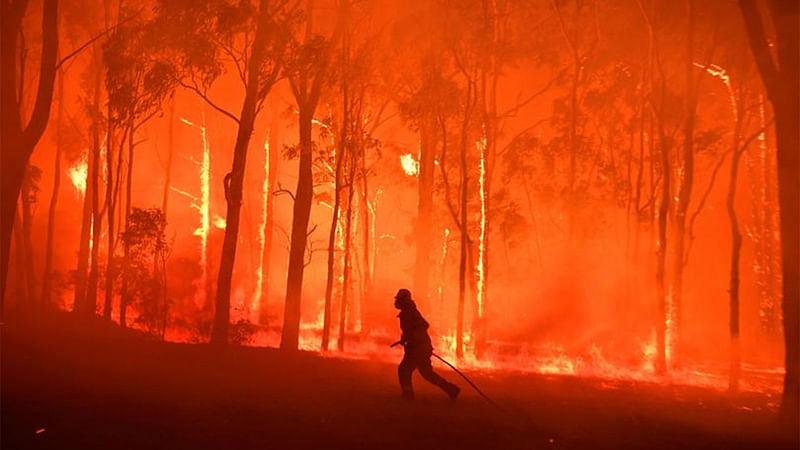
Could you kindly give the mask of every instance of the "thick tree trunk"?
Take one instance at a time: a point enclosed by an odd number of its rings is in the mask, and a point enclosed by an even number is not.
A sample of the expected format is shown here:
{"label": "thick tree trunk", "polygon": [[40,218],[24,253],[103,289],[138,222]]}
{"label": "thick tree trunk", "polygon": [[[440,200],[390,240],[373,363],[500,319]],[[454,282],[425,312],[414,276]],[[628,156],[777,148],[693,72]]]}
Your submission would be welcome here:
{"label": "thick tree trunk", "polygon": [[240,220],[243,183],[247,150],[252,133],[255,116],[255,91],[257,86],[248,89],[241,114],[236,143],[234,148],[233,165],[231,172],[225,176],[224,188],[227,204],[226,225],[215,300],[215,309],[213,329],[211,343],[226,344],[228,339],[228,332],[230,316],[230,294]]}
{"label": "thick tree trunk", "polygon": [[303,107],[300,112],[299,124],[300,142],[300,155],[297,185],[294,204],[288,272],[287,277],[287,290],[284,311],[284,320],[280,348],[287,350],[296,350],[299,338],[302,287],[307,238],[307,232],[313,195],[312,162],[312,141],[311,136],[312,126],[311,121],[313,113],[312,108]]}
{"label": "thick tree trunk", "polygon": [[26,2],[3,2],[0,17],[2,28],[0,35],[0,108],[4,117],[0,123],[0,170],[2,174],[0,178],[0,313],[3,308],[14,217],[22,181],[22,175],[32,152],[45,130],[50,114],[56,71],[58,44],[58,0],[44,0],[42,19],[42,46],[38,84],[34,106],[28,124],[23,126],[17,95],[17,33],[24,17]]}
{"label": "thick tree trunk", "polygon": [[788,420],[796,422],[800,400],[800,322],[800,262],[800,210],[798,206],[800,202],[800,151],[798,125],[799,112],[797,95],[783,94],[786,100],[781,101],[786,104],[776,108],[776,124],[778,147],[778,168],[781,244],[783,267],[783,301],[782,306],[785,343],[786,370],[782,408],[782,412]]}
{"label": "thick tree trunk", "polygon": [[800,4],[794,1],[782,2],[775,0],[768,3],[776,36],[778,64],[773,63],[772,52],[768,45],[761,16],[755,2],[751,0],[739,0],[752,50],[775,113],[777,153],[783,283],[783,298],[782,303],[785,346],[785,373],[781,415],[787,425],[793,428],[794,434],[800,413],[800,284],[800,230],[800,169],[800,98],[800,34],[797,24],[800,13]]}
{"label": "thick tree trunk", "polygon": [[231,172],[226,175],[224,181],[225,197],[227,202],[226,225],[215,299],[215,310],[211,342],[217,344],[226,344],[228,340],[228,333],[230,317],[230,295],[240,219],[243,186],[247,152],[257,112],[256,107],[260,95],[266,95],[261,77],[262,65],[266,58],[270,16],[266,0],[260,0],[258,22],[252,47],[253,51],[247,66],[248,75],[246,92],[239,120],[238,132],[233,154],[233,163]]}

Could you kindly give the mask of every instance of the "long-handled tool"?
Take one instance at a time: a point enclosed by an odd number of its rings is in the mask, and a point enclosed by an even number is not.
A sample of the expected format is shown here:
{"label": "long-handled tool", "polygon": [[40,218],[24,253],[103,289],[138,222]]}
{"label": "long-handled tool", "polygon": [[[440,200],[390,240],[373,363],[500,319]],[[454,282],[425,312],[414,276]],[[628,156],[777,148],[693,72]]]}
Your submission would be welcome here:
{"label": "long-handled tool", "polygon": [[[446,360],[442,357],[435,353],[431,352],[431,355],[435,357],[445,364],[453,370],[460,376],[481,396],[489,403],[493,406],[499,410],[504,410],[499,405],[490,398],[474,383],[463,373],[457,368],[452,364]],[[401,340],[392,344],[391,347],[394,347],[398,345],[402,345]]]}
{"label": "long-handled tool", "polygon": [[477,393],[481,395],[484,399],[492,405],[499,410],[504,409],[492,400],[484,393],[464,374],[457,368],[449,362],[437,354],[432,352],[432,355],[448,366],[452,369],[473,387]]}

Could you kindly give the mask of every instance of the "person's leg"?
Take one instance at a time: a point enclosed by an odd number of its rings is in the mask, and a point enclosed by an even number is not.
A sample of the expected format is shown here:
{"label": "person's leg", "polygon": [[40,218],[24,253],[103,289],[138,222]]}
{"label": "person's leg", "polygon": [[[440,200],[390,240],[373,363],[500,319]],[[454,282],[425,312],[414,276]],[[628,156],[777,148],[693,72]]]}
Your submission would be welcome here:
{"label": "person's leg", "polygon": [[413,360],[407,352],[398,367],[398,375],[399,381],[402,391],[403,398],[410,400],[414,398],[414,395],[412,381],[412,374],[415,368]]}
{"label": "person's leg", "polygon": [[455,399],[460,391],[459,387],[449,382],[433,371],[430,359],[430,356],[426,356],[418,365],[418,369],[421,376],[426,380],[444,390],[451,399]]}

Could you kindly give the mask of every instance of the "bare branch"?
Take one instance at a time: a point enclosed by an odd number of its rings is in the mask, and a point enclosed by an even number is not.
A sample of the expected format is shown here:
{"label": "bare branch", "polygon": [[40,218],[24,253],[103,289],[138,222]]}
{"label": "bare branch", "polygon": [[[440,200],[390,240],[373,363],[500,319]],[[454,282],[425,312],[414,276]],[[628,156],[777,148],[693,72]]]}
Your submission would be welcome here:
{"label": "bare branch", "polygon": [[288,195],[293,201],[296,201],[296,197],[295,197],[294,193],[286,189],[278,189],[274,191],[273,190],[273,195],[278,196],[282,194]]}
{"label": "bare branch", "polygon": [[213,108],[227,117],[231,119],[238,125],[240,121],[237,117],[230,112],[221,107],[217,105],[211,100],[207,96],[204,92],[199,89],[196,85],[192,85],[188,84],[181,80],[177,80],[178,84],[182,87],[191,91],[198,95],[199,97]]}
{"label": "bare branch", "polygon": [[63,58],[56,64],[55,69],[57,70],[64,64],[84,50],[98,40],[141,14],[138,12],[121,21],[115,25],[105,30],[92,38],[68,54]]}

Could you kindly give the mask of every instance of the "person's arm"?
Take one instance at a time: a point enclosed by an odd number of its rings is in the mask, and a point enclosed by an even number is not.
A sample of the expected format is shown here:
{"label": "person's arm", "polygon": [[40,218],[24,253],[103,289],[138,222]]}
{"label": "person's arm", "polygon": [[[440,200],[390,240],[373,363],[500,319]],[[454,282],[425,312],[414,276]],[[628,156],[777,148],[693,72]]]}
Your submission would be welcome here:
{"label": "person's arm", "polygon": [[405,334],[401,334],[400,340],[399,340],[391,345],[391,347],[394,347],[398,345],[402,345],[405,346],[407,342],[405,338]]}

